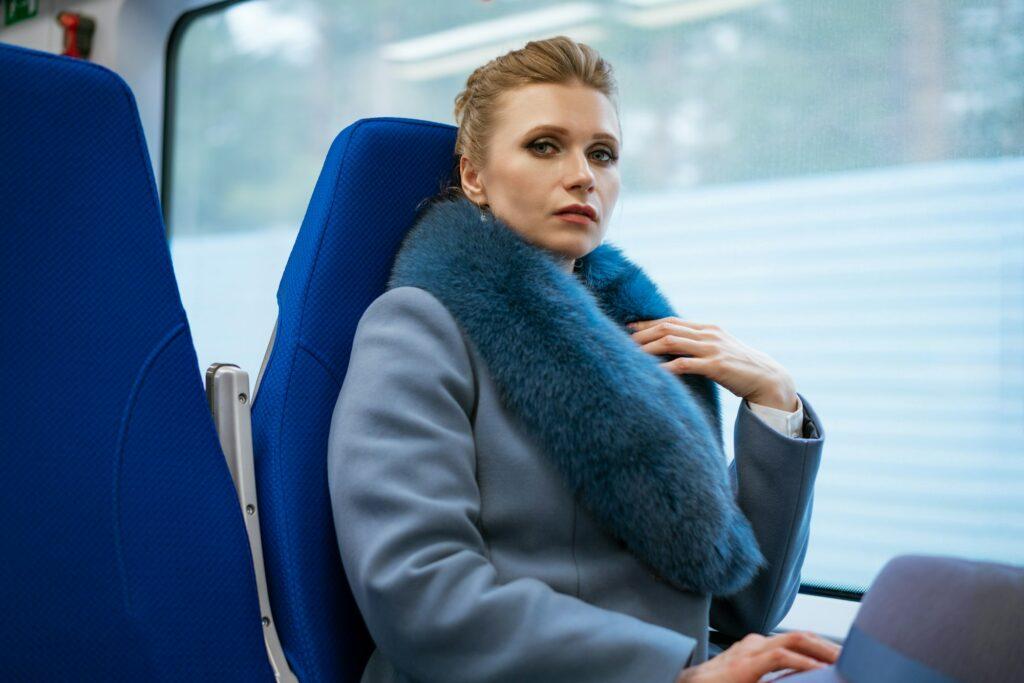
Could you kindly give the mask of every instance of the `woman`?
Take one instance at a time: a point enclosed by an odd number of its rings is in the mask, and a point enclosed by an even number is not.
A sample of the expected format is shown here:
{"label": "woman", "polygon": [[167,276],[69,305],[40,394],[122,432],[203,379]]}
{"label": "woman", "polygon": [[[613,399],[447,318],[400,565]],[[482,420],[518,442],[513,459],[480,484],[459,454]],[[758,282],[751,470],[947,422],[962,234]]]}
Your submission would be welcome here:
{"label": "woman", "polygon": [[[808,535],[813,487],[824,437],[820,422],[783,367],[714,326],[680,319],[643,272],[603,239],[618,195],[620,134],[611,69],[592,49],[562,36],[528,44],[477,69],[456,101],[458,184],[424,209],[402,244],[386,291],[368,307],[357,327],[349,367],[333,416],[329,447],[329,479],[340,552],[354,596],[377,646],[362,677],[363,681],[593,681],[598,682],[753,681],[772,670],[816,668],[835,661],[838,647],[807,632],[761,637],[778,624],[796,595]],[[735,427],[735,462],[726,470],[716,382],[744,398]],[[708,661],[708,619],[717,629],[745,639]]]}

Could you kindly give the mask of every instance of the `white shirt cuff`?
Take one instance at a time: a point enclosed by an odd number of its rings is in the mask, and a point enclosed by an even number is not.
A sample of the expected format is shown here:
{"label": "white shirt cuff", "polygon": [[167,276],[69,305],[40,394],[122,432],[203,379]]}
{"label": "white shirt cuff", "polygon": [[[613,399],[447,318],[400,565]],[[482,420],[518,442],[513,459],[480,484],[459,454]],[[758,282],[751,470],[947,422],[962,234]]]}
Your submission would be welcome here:
{"label": "white shirt cuff", "polygon": [[797,410],[790,412],[746,401],[752,411],[766,423],[778,432],[788,436],[798,438],[802,437],[804,416],[802,403],[799,396],[797,396]]}

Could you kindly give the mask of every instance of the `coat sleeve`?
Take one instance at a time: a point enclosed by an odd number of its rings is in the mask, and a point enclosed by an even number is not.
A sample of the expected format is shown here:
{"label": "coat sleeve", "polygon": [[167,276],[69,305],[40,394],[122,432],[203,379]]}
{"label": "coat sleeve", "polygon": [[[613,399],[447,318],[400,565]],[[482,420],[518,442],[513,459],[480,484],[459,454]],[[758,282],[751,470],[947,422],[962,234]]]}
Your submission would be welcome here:
{"label": "coat sleeve", "polygon": [[333,415],[329,439],[328,476],[338,545],[349,584],[369,631],[384,656],[407,675],[425,683],[560,681],[673,683],[697,646],[693,637],[617,612],[599,608],[528,576],[504,582],[497,574],[478,524],[481,512],[472,421],[476,393],[474,373],[466,343],[454,318],[434,295],[415,287],[397,287],[371,303],[357,327],[348,370]]}
{"label": "coat sleeve", "polygon": [[734,430],[734,458],[729,467],[729,477],[738,504],[751,523],[760,547],[769,563],[745,589],[728,596],[713,596],[709,621],[713,628],[736,639],[753,632],[767,635],[778,626],[789,610],[799,590],[801,569],[807,549],[813,503],[814,485],[823,450],[824,430],[812,406],[802,394],[798,394],[805,413],[804,437],[789,437],[771,428],[752,411],[745,400],[741,403]]}

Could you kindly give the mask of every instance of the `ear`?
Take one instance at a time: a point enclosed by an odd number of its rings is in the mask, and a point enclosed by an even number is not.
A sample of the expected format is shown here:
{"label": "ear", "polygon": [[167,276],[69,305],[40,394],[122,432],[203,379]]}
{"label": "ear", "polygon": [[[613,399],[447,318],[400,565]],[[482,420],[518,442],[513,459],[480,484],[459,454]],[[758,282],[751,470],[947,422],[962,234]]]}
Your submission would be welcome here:
{"label": "ear", "polygon": [[479,171],[466,155],[462,155],[460,159],[460,173],[462,189],[467,198],[479,205],[488,203],[485,190],[480,177]]}

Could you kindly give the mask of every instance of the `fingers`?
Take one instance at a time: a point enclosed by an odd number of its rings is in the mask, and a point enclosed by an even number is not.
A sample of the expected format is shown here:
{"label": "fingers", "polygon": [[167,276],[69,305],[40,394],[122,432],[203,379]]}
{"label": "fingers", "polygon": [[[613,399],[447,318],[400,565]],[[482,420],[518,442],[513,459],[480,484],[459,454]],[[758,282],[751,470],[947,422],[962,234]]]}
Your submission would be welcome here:
{"label": "fingers", "polygon": [[796,631],[768,637],[753,632],[733,644],[719,655],[692,669],[692,680],[712,682],[753,683],[764,680],[774,680],[780,676],[764,679],[765,675],[791,669],[793,673],[823,668],[837,660],[841,647],[811,632],[805,631]]}
{"label": "fingers", "polygon": [[670,334],[646,343],[642,343],[641,347],[645,352],[657,355],[664,354],[677,354],[688,353],[698,356],[702,356],[713,350],[706,342],[699,341]]}
{"label": "fingers", "polygon": [[706,326],[692,321],[684,320],[674,316],[667,317],[653,320],[636,321],[627,325],[637,331],[644,330],[663,323],[673,324],[700,329]]}
{"label": "fingers", "polygon": [[681,356],[671,360],[659,363],[660,367],[675,375],[688,374],[695,374],[704,375],[711,378],[717,375],[716,364],[714,359],[687,357]]}
{"label": "fingers", "polygon": [[757,634],[750,634],[732,646],[731,650],[735,649],[735,658],[731,665],[743,669],[741,680],[757,680],[766,674],[785,669],[793,669],[792,673],[823,668],[836,662],[841,651],[841,647],[811,632],[805,631],[796,631],[768,637]]}
{"label": "fingers", "polygon": [[806,631],[794,631],[773,636],[766,639],[765,643],[778,643],[783,647],[793,651],[816,659],[829,664],[835,663],[840,655],[842,647],[812,632]]}
{"label": "fingers", "polygon": [[746,643],[742,666],[747,669],[755,676],[763,676],[782,669],[791,669],[795,671],[780,678],[806,671],[822,669],[836,662],[843,648],[836,644],[808,631],[795,631],[765,638],[742,640]]}
{"label": "fingers", "polygon": [[805,671],[823,668],[829,665],[818,660],[792,651],[783,647],[776,647],[747,658],[744,662],[744,666],[749,668],[754,675],[759,676],[782,669],[794,669],[798,671]]}
{"label": "fingers", "polygon": [[698,339],[704,336],[705,325],[674,319],[669,318],[658,321],[646,321],[629,325],[632,330],[631,337],[640,344],[645,343],[669,334],[688,337]]}

